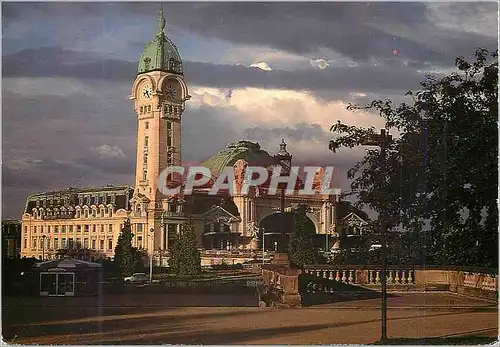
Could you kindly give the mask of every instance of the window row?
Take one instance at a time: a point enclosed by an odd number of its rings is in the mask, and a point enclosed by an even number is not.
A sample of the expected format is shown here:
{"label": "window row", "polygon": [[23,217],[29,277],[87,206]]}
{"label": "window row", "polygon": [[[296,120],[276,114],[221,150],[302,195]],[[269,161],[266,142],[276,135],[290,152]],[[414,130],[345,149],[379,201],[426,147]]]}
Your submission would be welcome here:
{"label": "window row", "polygon": [[[45,233],[43,232],[50,233],[73,233],[74,231],[79,232],[88,232],[92,231],[94,233],[99,231],[101,233],[106,233],[104,232],[113,233],[114,231],[113,224],[107,224],[109,225],[101,224],[100,225],[94,224],[92,225],[88,224],[83,225],[65,225],[31,226],[32,233],[38,233],[36,232]],[[139,233],[143,231],[143,223],[135,223],[133,226],[134,230]],[[27,234],[28,232],[28,227],[26,224],[24,227],[24,233]],[[119,230],[123,227],[122,223]]]}
{"label": "window row", "polygon": [[[84,232],[91,232],[89,231],[95,232],[100,231],[102,234],[106,231],[113,234],[113,224],[106,225],[107,227],[103,224],[98,225],[94,224],[92,225],[86,224],[84,225],[57,225],[49,226],[51,225],[45,226],[31,226],[31,231],[36,234],[39,230],[42,233],[46,232],[60,233],[58,232],[64,233],[68,232],[71,233],[75,231],[78,232],[82,232],[82,226]],[[24,225],[24,229],[25,235],[28,231],[28,226]]]}
{"label": "window row", "polygon": [[[90,249],[97,250],[95,249],[104,250],[105,248],[105,240],[102,239],[100,240],[84,238],[83,243],[81,238],[67,238],[54,238],[52,242],[49,238],[41,239],[33,238],[31,244],[31,250],[37,250],[37,246],[41,250],[45,250],[52,249],[56,250],[61,249]],[[111,238],[107,240],[107,250],[113,250],[113,241]],[[28,248],[28,239],[24,239],[24,248]],[[142,248],[142,236],[140,244]],[[98,244],[99,248],[96,248]]]}
{"label": "window row", "polygon": [[37,200],[35,203],[37,208],[41,207],[46,208],[49,206],[55,206],[76,204],[83,205],[87,205],[114,204],[116,198],[115,194],[103,194],[105,195],[93,196],[86,196],[84,195],[73,198],[68,196],[68,197],[49,199]]}
{"label": "window row", "polygon": [[140,112],[140,114],[144,114],[152,111],[152,109],[151,105],[147,105],[145,106],[140,106],[139,114]]}
{"label": "window row", "polygon": [[64,209],[44,210],[39,210],[33,209],[33,215],[34,219],[43,219],[46,217],[50,218],[54,217],[58,217],[62,218],[66,217],[73,218],[105,218],[113,216],[113,208],[102,208],[98,210],[97,208],[92,208],[91,210],[87,207],[83,207],[83,212],[78,206],[77,208],[68,210]]}

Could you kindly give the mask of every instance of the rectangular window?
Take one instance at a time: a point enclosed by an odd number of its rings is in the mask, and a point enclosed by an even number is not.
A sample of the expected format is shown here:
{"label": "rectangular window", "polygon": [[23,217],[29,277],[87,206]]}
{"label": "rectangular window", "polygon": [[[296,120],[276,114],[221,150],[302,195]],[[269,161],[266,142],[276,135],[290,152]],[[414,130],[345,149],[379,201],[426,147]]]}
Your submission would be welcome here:
{"label": "rectangular window", "polygon": [[72,238],[71,238],[67,241],[69,241],[69,247],[70,249],[74,249],[75,247],[74,239]]}
{"label": "rectangular window", "polygon": [[143,176],[142,180],[145,181],[147,180],[147,171],[143,171]]}
{"label": "rectangular window", "polygon": [[66,225],[64,225],[61,227],[61,231],[62,233],[66,233]]}
{"label": "rectangular window", "polygon": [[96,248],[96,241],[94,238],[92,241],[92,249],[95,250]]}
{"label": "rectangular window", "polygon": [[144,145],[146,148],[148,146],[149,140],[148,136],[145,136]]}
{"label": "rectangular window", "polygon": [[37,242],[36,238],[32,238],[32,244],[31,242],[32,249],[35,249],[36,251],[37,247]]}
{"label": "rectangular window", "polygon": [[95,232],[96,232],[96,225],[93,225],[92,227],[92,231]]}
{"label": "rectangular window", "polygon": [[111,233],[113,232],[113,225],[111,224],[109,224],[108,232]]}
{"label": "rectangular window", "polygon": [[142,236],[138,236],[137,241],[137,247],[141,249],[143,248],[143,243]]}
{"label": "rectangular window", "polygon": [[34,226],[33,228],[33,232],[36,233],[37,231],[37,226]]}
{"label": "rectangular window", "polygon": [[59,231],[59,226],[54,226],[54,233],[58,233]]}
{"label": "rectangular window", "polygon": [[82,230],[81,229],[81,225],[77,225],[77,228],[76,230],[79,234]]}
{"label": "rectangular window", "polygon": [[27,234],[28,230],[28,226],[24,226],[24,233]]}
{"label": "rectangular window", "polygon": [[149,128],[149,122],[145,122],[145,129],[148,130]]}
{"label": "rectangular window", "polygon": [[69,232],[72,233],[73,231],[73,225],[70,225],[69,228]]}
{"label": "rectangular window", "polygon": [[169,135],[167,135],[167,145],[168,147],[172,146],[172,137]]}
{"label": "rectangular window", "polygon": [[58,238],[55,238],[54,241],[54,249],[56,249],[56,251],[59,247],[59,242]]}
{"label": "rectangular window", "polygon": [[24,249],[28,248],[28,239],[24,239]]}
{"label": "rectangular window", "polygon": [[113,243],[112,239],[108,239],[108,250],[112,250],[113,248]]}
{"label": "rectangular window", "polygon": [[143,225],[142,223],[138,223],[137,226],[137,231],[138,233],[143,231]]}
{"label": "rectangular window", "polygon": [[85,225],[84,228],[84,232],[89,232],[89,228],[90,226],[89,225]]}
{"label": "rectangular window", "polygon": [[103,233],[104,233],[104,224],[101,224],[100,227],[100,232]]}
{"label": "rectangular window", "polygon": [[62,240],[61,247],[63,248],[67,248],[66,238],[62,238]]}
{"label": "rectangular window", "polygon": [[82,245],[81,242],[81,238],[77,238],[76,241],[76,248],[79,249],[80,249]]}
{"label": "rectangular window", "polygon": [[171,130],[172,128],[172,123],[169,121],[168,120],[166,124],[167,126],[167,130]]}
{"label": "rectangular window", "polygon": [[89,247],[89,240],[90,239],[86,238],[84,239],[84,243],[83,247],[86,249],[90,248]]}
{"label": "rectangular window", "polygon": [[100,248],[99,249],[103,250],[104,248],[104,240],[100,240]]}

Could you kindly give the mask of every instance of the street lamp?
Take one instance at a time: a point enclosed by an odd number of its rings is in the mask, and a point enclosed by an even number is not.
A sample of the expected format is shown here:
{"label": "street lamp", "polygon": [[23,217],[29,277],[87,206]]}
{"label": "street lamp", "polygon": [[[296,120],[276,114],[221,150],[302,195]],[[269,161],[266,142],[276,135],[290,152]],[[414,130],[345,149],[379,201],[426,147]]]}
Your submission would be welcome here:
{"label": "street lamp", "polygon": [[148,237],[151,241],[150,254],[150,273],[149,277],[150,283],[152,283],[153,267],[153,261],[154,235],[154,228],[151,228],[150,231],[150,235],[149,233]]}
{"label": "street lamp", "polygon": [[265,264],[265,228],[261,228],[262,234],[262,263]]}
{"label": "street lamp", "polygon": [[45,235],[43,235],[42,238],[42,261],[46,260],[45,259],[45,240],[47,236]]}
{"label": "street lamp", "polygon": [[[280,150],[274,155],[274,159],[275,163],[281,167],[281,173],[290,174],[291,172],[292,155],[286,149],[287,145],[283,138],[279,146],[280,146]],[[280,193],[280,223],[282,238],[285,233],[286,226],[285,223],[285,193],[286,189],[284,184],[281,184]]]}
{"label": "street lamp", "polygon": [[[386,231],[386,219],[385,212],[383,209],[380,214],[380,218],[382,222],[381,230],[381,239],[382,243],[381,252],[381,290],[382,294],[381,313],[381,342],[387,341],[387,292],[386,269],[386,256],[387,252]],[[381,129],[381,135],[374,134],[373,137],[362,142],[363,145],[372,146],[380,146],[380,160],[383,167],[385,167],[386,155],[386,149],[392,140],[392,136],[386,133],[386,129]]]}

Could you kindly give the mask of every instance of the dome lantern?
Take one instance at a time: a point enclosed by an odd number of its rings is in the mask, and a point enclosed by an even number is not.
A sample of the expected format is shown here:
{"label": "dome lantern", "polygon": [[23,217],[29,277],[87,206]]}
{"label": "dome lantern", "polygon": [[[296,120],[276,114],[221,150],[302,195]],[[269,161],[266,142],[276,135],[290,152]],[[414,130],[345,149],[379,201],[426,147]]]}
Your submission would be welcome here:
{"label": "dome lantern", "polygon": [[176,46],[165,34],[164,30],[166,25],[166,20],[161,9],[159,17],[157,21],[157,25],[158,31],[151,41],[147,43],[143,51],[139,60],[138,69],[137,73],[140,74],[155,71],[161,71],[174,73],[182,75],[183,71],[182,60]]}

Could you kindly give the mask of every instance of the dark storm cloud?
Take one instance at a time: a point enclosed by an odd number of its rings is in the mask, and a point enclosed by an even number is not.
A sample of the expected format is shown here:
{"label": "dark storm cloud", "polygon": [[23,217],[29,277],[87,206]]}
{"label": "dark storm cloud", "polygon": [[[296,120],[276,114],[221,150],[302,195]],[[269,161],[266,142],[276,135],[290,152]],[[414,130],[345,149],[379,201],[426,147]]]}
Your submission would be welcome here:
{"label": "dark storm cloud", "polygon": [[107,59],[96,54],[65,50],[59,47],[45,47],[43,48],[22,50],[13,54],[3,56],[3,77],[71,77],[83,79],[128,80],[129,81],[135,79],[136,64],[116,59]]}
{"label": "dark storm cloud", "polygon": [[[450,66],[458,55],[471,54],[478,46],[493,49],[497,44],[496,38],[481,34],[455,30],[438,25],[439,18],[428,18],[428,7],[432,4],[411,2],[399,3],[352,3],[334,2],[312,3],[241,3],[182,3],[166,2],[164,7],[168,25],[187,30],[201,36],[221,39],[238,44],[265,46],[298,54],[321,54],[323,47],[332,50],[359,62],[391,58],[393,49],[397,48],[404,59],[416,63],[427,61],[437,65]],[[83,17],[108,16],[115,18],[142,17],[149,22],[154,21],[159,9],[159,3],[122,3],[24,3],[3,3],[5,26],[21,17],[44,18],[50,19],[55,16],[76,20]],[[495,13],[497,9],[493,3],[456,3],[453,10],[468,21],[482,21],[474,17],[476,8],[483,7]],[[123,21],[118,25],[124,25],[127,21]]]}
{"label": "dark storm cloud", "polygon": [[[409,60],[414,61],[428,61],[436,64],[451,65],[455,56],[467,54],[479,46],[493,49],[496,45],[496,38],[441,28],[427,19],[426,15],[428,3],[352,3],[334,2],[312,3],[236,3],[166,4],[167,20],[175,26],[189,30],[203,36],[215,37],[237,43],[272,47],[299,54],[321,53],[321,48],[327,48],[358,61],[368,61],[372,58],[390,58],[395,47]],[[154,11],[154,5],[148,8],[144,6],[130,3],[121,3],[122,8],[127,11]],[[456,4],[461,8],[463,13],[470,13],[473,6],[490,6],[492,11],[496,10],[495,4]],[[403,28],[416,32],[423,31],[425,36],[419,35],[410,38],[397,32]],[[430,45],[431,41],[439,44]]]}
{"label": "dark storm cloud", "polygon": [[[386,90],[407,90],[417,87],[419,82],[424,79],[424,74],[408,67],[398,60],[394,60],[390,66],[386,65],[373,66],[365,63],[355,67],[336,67],[323,70],[317,69],[311,69],[288,71],[279,70],[265,71],[255,68],[233,65],[218,65],[210,63],[192,62],[185,62],[186,79],[189,84],[209,86],[223,88],[252,87],[305,90],[375,91],[379,93]],[[83,79],[96,79],[122,81],[133,81],[136,64],[119,60],[105,59],[99,56],[64,50],[60,48],[26,49],[17,53],[4,56],[3,61],[3,72],[5,77],[73,77]]]}
{"label": "dark storm cloud", "polygon": [[223,110],[207,107],[191,110],[189,108],[183,116],[182,127],[182,142],[183,160],[187,162],[192,162],[203,161],[216,154],[220,150],[226,147],[229,142],[237,141],[241,138],[241,134],[237,133],[226,120],[227,116]]}

